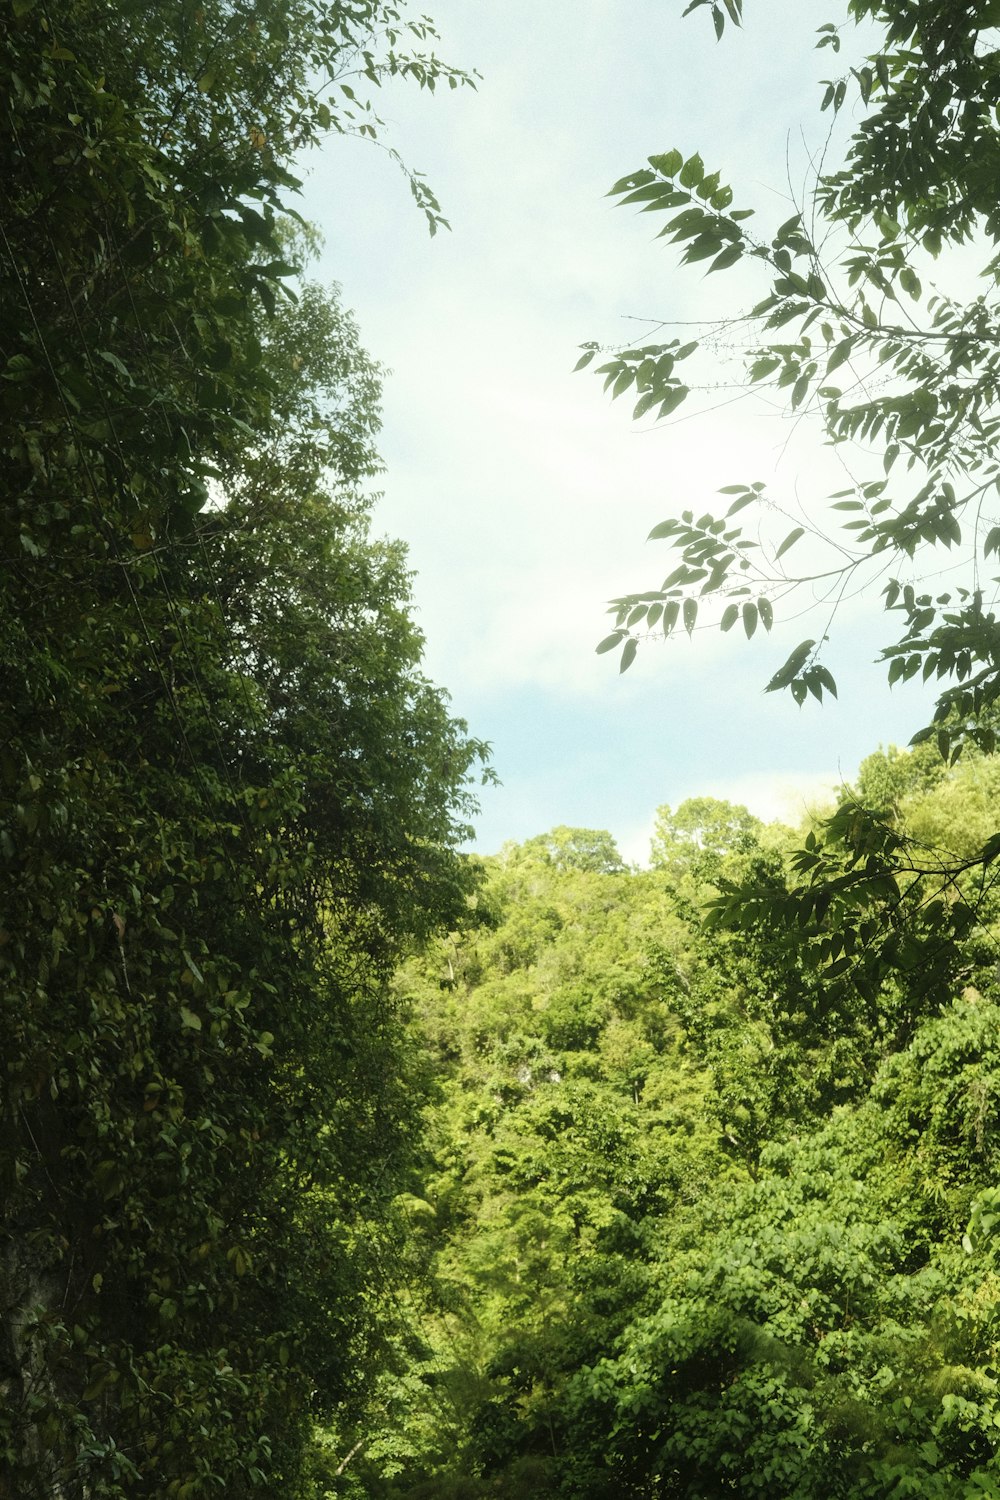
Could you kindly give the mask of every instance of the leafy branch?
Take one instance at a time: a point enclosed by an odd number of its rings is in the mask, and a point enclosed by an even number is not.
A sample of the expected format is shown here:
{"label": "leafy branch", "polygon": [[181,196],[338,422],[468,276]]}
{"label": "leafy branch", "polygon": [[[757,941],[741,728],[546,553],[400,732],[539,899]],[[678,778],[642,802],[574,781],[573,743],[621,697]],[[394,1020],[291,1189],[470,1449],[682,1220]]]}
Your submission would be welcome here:
{"label": "leafy branch", "polygon": [[[887,611],[914,595],[901,637],[883,651],[890,683],[923,673],[925,680],[958,677],[959,688],[941,690],[933,725],[964,711],[967,722],[949,730],[949,751],[977,733],[971,719],[1000,694],[995,625],[976,586],[940,595],[916,594],[909,579],[918,553],[944,547],[975,571],[1000,547],[1000,526],[982,523],[984,500],[1000,483],[994,447],[1000,432],[1000,311],[984,294],[968,305],[937,293],[927,297],[913,261],[916,240],[889,212],[874,212],[865,242],[853,218],[832,272],[799,211],[765,240],[750,232],[751,209],[733,208],[733,192],[701,159],[676,150],[648,158],[648,165],[616,182],[610,192],[622,204],[669,216],[659,235],[682,247],[681,264],[706,263],[707,272],[723,271],[744,260],[765,266],[771,287],[745,319],[760,332],[744,353],[748,389],[773,390],[790,413],[815,412],[828,442],[879,456],[881,473],[827,497],[835,529],[824,522],[797,524],[768,551],[727,522],[745,505],[775,510],[760,484],[726,486],[722,492],[737,497],[724,517],[684,513],[655,527],[649,538],[669,541],[679,563],[659,587],[611,600],[614,629],[596,648],[602,653],[621,647],[620,670],[626,670],[653,629],[668,637],[680,624],[690,635],[710,599],[719,603],[718,624],[725,632],[741,621],[747,638],[775,623],[775,603],[825,579],[841,598],[849,580],[891,573],[883,594]],[[700,342],[673,342],[624,350],[597,368],[613,400],[635,390],[634,418],[670,416],[691,394],[676,367],[696,353]],[[788,689],[799,703],[837,689],[813,639],[800,643],[768,681],[768,690]],[[794,573],[775,565],[806,535],[836,552],[830,566]],[[857,78],[864,102],[892,91],[897,70],[884,61]],[[915,472],[919,483],[900,494],[895,474]],[[829,179],[821,179],[816,190],[819,206],[828,205]],[[576,368],[590,365],[599,350],[589,343]],[[969,511],[976,517],[970,530],[962,522]]]}

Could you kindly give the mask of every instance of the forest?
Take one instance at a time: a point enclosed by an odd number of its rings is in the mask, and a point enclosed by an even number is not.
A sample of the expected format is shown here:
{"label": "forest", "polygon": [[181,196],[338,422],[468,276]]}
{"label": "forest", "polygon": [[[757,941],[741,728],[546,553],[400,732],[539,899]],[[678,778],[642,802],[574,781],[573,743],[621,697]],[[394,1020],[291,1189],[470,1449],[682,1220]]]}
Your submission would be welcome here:
{"label": "forest", "polygon": [[[375,520],[382,376],[338,288],[313,278],[318,236],[296,209],[303,160],[348,135],[389,151],[432,235],[448,225],[441,204],[379,115],[380,90],[395,81],[429,92],[475,89],[477,75],[442,60],[432,20],[382,0],[1,0],[0,413],[4,450],[0,608],[0,1500],[486,1500],[490,1497],[973,1500],[1000,1494],[1000,624],[994,614],[1000,479],[1000,9],[950,0],[850,0],[818,34],[821,115],[854,111],[842,161],[817,171],[809,205],[773,227],[698,154],[657,153],[612,186],[611,198],[654,215],[681,266],[762,276],[762,297],[733,318],[745,379],[850,455],[850,483],[793,525],[755,479],[732,483],[711,515],[683,509],[653,530],[675,555],[661,586],[616,598],[599,652],[625,672],[652,639],[705,629],[779,635],[818,576],[831,580],[829,629],[794,646],[763,687],[800,703],[837,697],[827,652],[844,598],[862,598],[891,635],[880,656],[890,683],[922,678],[937,698],[907,748],[876,744],[834,800],[789,826],[710,795],[658,807],[647,868],[625,862],[610,832],[561,824],[483,858],[467,852],[491,751],[426,674],[405,543],[381,538]],[[581,351],[612,398],[664,419],[690,397],[711,349],[694,340]],[[924,294],[928,269],[955,249],[978,266],[968,295]],[[743,19],[741,0],[695,0],[686,8],[723,48]]]}

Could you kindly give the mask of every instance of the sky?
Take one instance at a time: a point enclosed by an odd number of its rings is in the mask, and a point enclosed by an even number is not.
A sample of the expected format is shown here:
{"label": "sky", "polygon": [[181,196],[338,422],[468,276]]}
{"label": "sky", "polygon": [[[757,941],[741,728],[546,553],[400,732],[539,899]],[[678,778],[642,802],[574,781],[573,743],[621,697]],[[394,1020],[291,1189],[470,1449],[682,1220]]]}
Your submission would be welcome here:
{"label": "sky", "polygon": [[673,564],[665,544],[644,541],[653,525],[689,506],[698,513],[727,503],[715,493],[728,482],[761,480],[789,512],[848,484],[842,464],[809,420],[792,423],[738,386],[738,367],[704,365],[710,388],[661,425],[631,422],[629,402],[611,404],[591,372],[572,373],[582,341],[614,346],[681,336],[687,323],[741,312],[767,289],[742,270],[707,278],[656,235],[663,221],[612,204],[609,186],[658,151],[698,151],[773,228],[794,212],[811,163],[827,146],[818,80],[843,65],[812,49],[826,4],[751,0],[744,28],[716,43],[707,10],[682,19],[682,0],[435,0],[440,55],[483,76],[476,91],[386,89],[379,102],[391,142],[433,187],[452,230],[431,238],[398,167],[379,146],[335,136],[309,163],[301,211],[321,228],[326,244],[314,276],[339,283],[368,349],[387,369],[381,446],[386,465],[375,529],[409,544],[416,616],[426,638],[425,668],[476,737],[490,741],[501,787],[483,789],[476,847],[486,854],[560,824],[611,830],[627,860],[645,861],[656,807],[707,794],[745,803],[761,816],[796,820],[882,743],[904,744],[922,721],[927,696],[912,684],[890,690],[874,658],[889,636],[877,594],[847,602],[834,624],[824,660],[838,680],[840,700],[798,706],[762,688],[799,639],[825,633],[828,616],[777,622],[771,638],[703,631],[644,647],[629,673],[618,675],[616,654],[596,656],[610,597],[659,585]]}

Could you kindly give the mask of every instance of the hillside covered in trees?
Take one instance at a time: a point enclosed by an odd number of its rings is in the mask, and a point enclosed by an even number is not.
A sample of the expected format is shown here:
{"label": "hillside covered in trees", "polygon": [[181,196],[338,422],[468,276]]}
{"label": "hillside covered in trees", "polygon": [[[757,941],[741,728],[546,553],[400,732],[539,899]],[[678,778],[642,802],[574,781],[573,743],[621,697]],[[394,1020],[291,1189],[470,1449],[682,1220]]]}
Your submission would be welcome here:
{"label": "hillside covered in trees", "polygon": [[[660,812],[649,871],[624,868],[608,835],[566,828],[504,850],[490,865],[467,931],[436,943],[397,977],[425,1073],[423,1157],[395,1206],[409,1283],[400,1302],[396,1371],[383,1375],[364,1423],[341,1434],[331,1452],[359,1451],[330,1493],[359,1497],[603,1496],[974,1497],[998,1492],[1000,1279],[997,1257],[1000,1055],[997,896],[966,886],[976,912],[961,940],[900,947],[850,1011],[859,965],[830,980],[813,932],[763,920],[736,931],[703,919],[740,893],[799,889],[794,852],[802,835],[707,798]],[[971,759],[949,774],[935,754],[886,752],[868,758],[856,787],[916,854],[961,852],[993,813],[1000,777],[993,759]],[[849,834],[827,851],[849,867],[859,856]]]}

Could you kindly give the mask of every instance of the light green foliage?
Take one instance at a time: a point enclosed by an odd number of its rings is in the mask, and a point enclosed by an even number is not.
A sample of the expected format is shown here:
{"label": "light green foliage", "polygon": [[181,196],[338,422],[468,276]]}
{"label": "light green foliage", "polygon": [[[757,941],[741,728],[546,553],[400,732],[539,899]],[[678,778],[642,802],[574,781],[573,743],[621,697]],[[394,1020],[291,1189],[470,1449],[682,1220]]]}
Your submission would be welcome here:
{"label": "light green foliage", "polygon": [[859,803],[880,813],[903,821],[912,839],[958,864],[965,862],[975,863],[980,850],[988,843],[996,828],[997,770],[995,759],[970,748],[959,763],[949,767],[931,743],[924,741],[905,752],[892,746],[866,758],[859,769],[856,787]]}
{"label": "light green foliage", "polygon": [[402,1143],[412,1123],[401,1028],[387,985],[400,947],[463,909],[466,773],[481,751],[422,677],[401,549],[369,539],[364,485],[377,468],[378,374],[333,296],[294,283],[301,247],[281,213],[294,188],[290,152],[330,129],[378,130],[364,94],[394,72],[429,84],[449,71],[404,49],[428,30],[388,6],[64,4],[12,0],[0,28],[0,74],[7,112],[0,145],[3,495],[0,517],[0,816],[3,1220],[0,1491],[26,1499],[298,1495],[304,1441],[314,1416],[357,1408],[377,1360],[378,1287],[386,1272],[378,1224],[400,1180]]}
{"label": "light green foliage", "polygon": [[[836,1116],[822,1131],[764,1151],[759,1181],[724,1198],[705,1197],[703,1236],[692,1235],[671,1266],[665,1301],[621,1336],[616,1355],[580,1372],[573,1389],[582,1416],[600,1409],[613,1434],[608,1466],[626,1493],[695,1496],[716,1492],[807,1497],[989,1493],[997,1470],[996,1275],[988,1256],[962,1253],[958,1241],[971,1198],[996,1172],[996,1008],[967,1000],[923,1028],[910,1048],[878,1075],[870,1102]],[[949,1178],[959,1160],[961,1182]]]}
{"label": "light green foliage", "polygon": [[[806,940],[794,925],[773,915],[790,903],[788,858],[795,846],[790,831],[777,824],[765,826],[744,808],[710,797],[659,809],[652,853],[677,905],[696,932],[673,1003],[686,1028],[689,1042],[711,1068],[721,1103],[725,1142],[752,1167],[763,1143],[780,1122],[811,1120],[830,1105],[854,1097],[869,1081],[879,1053],[871,1020],[832,1006],[816,976]],[[670,971],[669,955],[658,958]]]}
{"label": "light green foliage", "polygon": [[857,797],[861,805],[877,813],[899,816],[907,800],[925,791],[931,793],[947,775],[947,765],[928,741],[909,749],[901,750],[893,744],[870,755],[861,762],[856,780]]}
{"label": "light green foliage", "polygon": [[[706,901],[795,901],[797,855],[784,829],[763,827],[742,808],[705,798],[659,813],[656,871],[603,873],[552,858],[560,831],[503,850],[475,903],[476,926],[435,945],[401,974],[427,1062],[426,1159],[404,1202],[424,1271],[415,1263],[410,1357],[384,1383],[381,1406],[354,1430],[366,1443],[351,1493],[385,1500],[537,1494],[585,1500],[723,1495],[812,1500],[991,1495],[1000,1473],[997,1172],[1000,1167],[1000,1015],[995,1002],[995,946],[953,932],[930,995],[924,969],[887,969],[860,997],[809,957],[815,936],[786,920],[704,925]],[[965,814],[952,793],[977,759],[924,776],[922,751],[871,756],[861,782],[895,787],[893,836],[909,839],[908,809],[938,820],[947,843]],[[898,935],[921,941],[919,916],[904,906]]]}
{"label": "light green foliage", "polygon": [[719,872],[722,860],[726,855],[746,853],[760,848],[759,836],[764,825],[745,808],[709,796],[685,800],[674,812],[668,805],[658,808],[649,858],[653,867],[667,871],[676,879],[685,873],[701,872],[708,878]]}
{"label": "light green foliage", "polygon": [[913,837],[956,860],[974,860],[980,850],[997,829],[997,808],[1000,803],[1000,770],[994,757],[970,756],[956,767],[934,796],[912,797],[906,811],[907,825]]}
{"label": "light green foliage", "polygon": [[955,994],[974,965],[990,964],[998,942],[994,866],[997,763],[973,747],[961,761],[949,767],[929,744],[922,743],[909,752],[881,751],[863,761],[855,791],[845,787],[837,810],[811,827],[800,848],[786,851],[787,876],[779,882],[763,882],[752,875],[725,881],[712,902],[711,924],[742,933],[783,933],[802,970],[811,972],[828,1015],[836,1018],[842,1038],[853,1036],[869,1059],[866,1077],[886,1046],[900,1045],[919,1016],[931,1014]]}
{"label": "light green foliage", "polygon": [[[418,1364],[425,1387],[395,1397],[392,1422],[369,1453],[366,1484],[372,1494],[450,1493],[444,1474],[469,1476],[470,1493],[514,1493],[528,1475],[540,1495],[562,1474],[565,1383],[582,1361],[596,1357],[654,1286],[665,1218],[688,1214],[707,1177],[740,1177],[723,1140],[711,1073],[685,1049],[684,1030],[669,998],[682,981],[667,970],[663,944],[672,945],[674,965],[686,964],[693,933],[661,878],[624,873],[608,834],[558,829],[521,846],[508,846],[492,866],[476,907],[487,926],[435,946],[400,978],[414,1005],[420,1033],[437,1057],[437,1095],[427,1109],[429,1158],[413,1193],[430,1211],[419,1213],[414,1231],[427,1247],[439,1311],[422,1324],[429,1345]],[[461,1393],[465,1413],[449,1452],[433,1397],[444,1388]],[[394,1444],[411,1458],[398,1474],[386,1456]]]}
{"label": "light green foliage", "polygon": [[[558,869],[572,868],[600,873],[614,873],[625,868],[612,836],[605,831],[573,828],[560,825],[547,834],[531,840],[521,847],[520,858],[548,857]],[[516,846],[510,852],[512,858],[519,858]]]}

